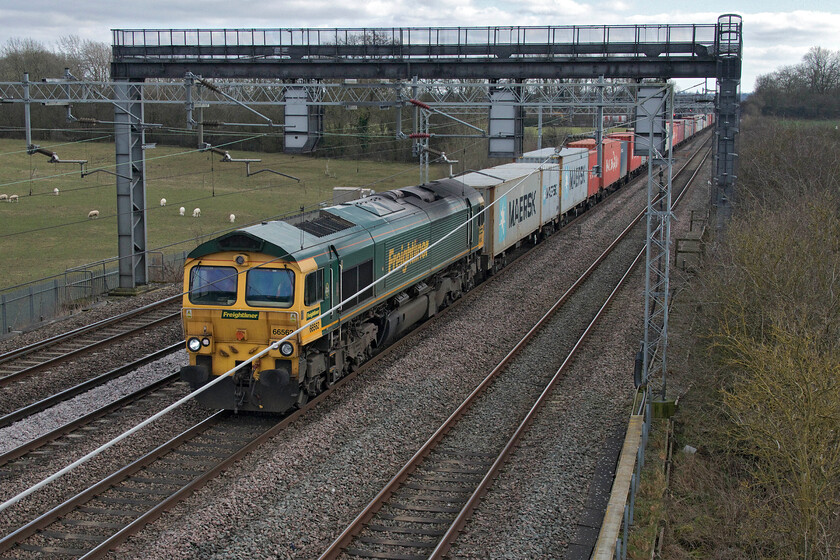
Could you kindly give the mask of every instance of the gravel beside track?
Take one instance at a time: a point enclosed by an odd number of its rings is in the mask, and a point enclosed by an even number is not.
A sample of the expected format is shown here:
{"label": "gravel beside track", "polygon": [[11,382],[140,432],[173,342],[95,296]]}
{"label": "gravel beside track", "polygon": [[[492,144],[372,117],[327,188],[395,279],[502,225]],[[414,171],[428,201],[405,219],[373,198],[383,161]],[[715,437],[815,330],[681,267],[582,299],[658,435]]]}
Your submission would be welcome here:
{"label": "gravel beside track", "polygon": [[624,188],[612,195],[610,202],[593,209],[583,221],[546,241],[540,250],[525,257],[508,273],[494,279],[467,296],[462,305],[417,336],[399,352],[386,358],[365,374],[340,388],[325,402],[223,476],[216,479],[118,550],[113,557],[126,558],[316,558],[525,332],[564,291],[640,209],[644,194],[638,187]]}
{"label": "gravel beside track", "polygon": [[[54,406],[0,430],[0,454],[20,446],[111,402],[140,389],[178,370],[187,360],[186,350],[181,350],[152,363],[142,366],[130,373]],[[181,393],[186,394],[186,387]]]}
{"label": "gravel beside track", "polygon": [[0,354],[91,324],[138,308],[180,293],[184,287],[181,283],[171,283],[167,284],[156,284],[157,288],[133,297],[108,297],[79,312],[69,316],[52,321],[34,330],[19,334],[0,338]]}
{"label": "gravel beside track", "polygon": [[633,361],[643,327],[643,282],[643,267],[638,267],[629,280],[632,289],[624,289],[612,304],[602,322],[595,330],[535,421],[508,463],[450,551],[449,558],[530,558],[562,558],[576,531],[575,524],[586,502],[589,484],[596,468],[599,452],[608,436],[614,433],[617,426],[626,424],[632,392]]}

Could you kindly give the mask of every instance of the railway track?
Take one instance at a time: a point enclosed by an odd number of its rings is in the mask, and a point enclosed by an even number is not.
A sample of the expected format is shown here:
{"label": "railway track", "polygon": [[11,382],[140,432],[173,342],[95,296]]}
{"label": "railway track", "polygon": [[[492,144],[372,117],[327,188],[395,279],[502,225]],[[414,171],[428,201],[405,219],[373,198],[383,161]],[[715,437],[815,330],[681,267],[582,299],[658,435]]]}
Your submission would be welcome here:
{"label": "railway track", "polygon": [[[599,307],[556,371],[543,371],[542,384],[533,387],[533,378],[540,376],[533,364],[542,364],[544,359],[528,358],[529,349],[550,344],[557,329],[570,327],[568,317],[558,321],[556,315],[573,293],[579,290],[643,218],[644,212],[637,217],[490,373],[351,523],[322,555],[319,560],[342,558],[384,558],[406,560],[421,560],[441,558],[446,554],[515,447],[586,339],[600,320],[608,306],[644,255],[644,245]],[[535,394],[535,399],[519,412],[508,410],[498,413],[511,405],[510,385]],[[695,176],[705,157],[698,163],[694,157],[681,171],[694,171],[676,200],[677,204]],[[508,389],[500,388],[504,375],[522,382],[508,382]],[[506,438],[500,438],[499,433],[512,434]]]}
{"label": "railway track", "polygon": [[[300,409],[282,418],[272,415],[234,415],[226,411],[218,412],[89,488],[0,539],[0,560],[11,554],[16,558],[44,558],[100,558],[202,486],[241,458],[255,450],[310,409],[317,406],[335,390],[347,383],[387,356],[387,351],[375,356],[356,371],[345,377]],[[8,463],[27,453],[23,448],[8,453]],[[405,337],[389,347],[389,351],[397,351],[411,337]],[[414,330],[419,333],[430,323],[426,323]],[[246,431],[241,430],[246,421]]]}
{"label": "railway track", "polygon": [[180,306],[181,296],[177,295],[123,314],[73,330],[4,354],[0,355],[0,387],[4,387],[23,380],[28,375],[56,365],[71,358],[80,356],[95,349],[114,342],[142,330],[180,317]]}
{"label": "railway track", "polygon": [[[60,555],[90,558],[100,557],[148,523],[234,462],[260,445],[329,395],[328,390],[295,413],[280,421],[270,420],[271,426],[265,425],[246,434],[237,431],[243,417],[232,423],[234,446],[226,444],[224,415],[217,414],[135,462],[0,540],[0,554],[13,550],[15,555]],[[492,456],[487,453],[467,453],[453,450],[448,458],[455,469],[467,470],[477,465],[491,463]],[[334,386],[339,387],[366,369],[365,367]],[[385,354],[381,354],[365,365],[370,366]],[[390,348],[396,350],[401,346],[399,341]],[[183,461],[196,460],[191,466]],[[113,489],[113,494],[102,494]],[[270,422],[264,416],[260,421]]]}
{"label": "railway track", "polygon": [[0,553],[14,552],[16,557],[34,556],[98,558],[127,537],[133,531],[156,518],[165,510],[189,495],[207,481],[281,429],[289,420],[278,422],[275,417],[233,415],[227,412],[217,412],[203,421],[0,540]]}
{"label": "railway track", "polygon": [[8,480],[31,468],[38,459],[51,457],[79,441],[79,430],[97,431],[100,426],[106,426],[116,420],[134,405],[142,405],[151,410],[162,408],[158,401],[164,400],[165,405],[189,391],[184,384],[178,385],[178,373],[175,372],[157,381],[56,428],[15,448],[0,454],[0,480]]}
{"label": "railway track", "polygon": [[141,366],[159,359],[174,352],[183,347],[183,343],[179,342],[120,367],[31,404],[18,409],[0,417],[0,429],[51,407],[61,402],[69,399],[131,372]]}

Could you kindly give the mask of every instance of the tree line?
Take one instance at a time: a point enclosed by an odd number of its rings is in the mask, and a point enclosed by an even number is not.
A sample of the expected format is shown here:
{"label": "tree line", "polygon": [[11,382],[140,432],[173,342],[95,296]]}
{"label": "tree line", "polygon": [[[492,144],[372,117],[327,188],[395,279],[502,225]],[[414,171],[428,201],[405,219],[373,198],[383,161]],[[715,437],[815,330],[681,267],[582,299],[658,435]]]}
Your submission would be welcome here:
{"label": "tree line", "polygon": [[[332,158],[361,158],[382,161],[409,162],[417,160],[418,155],[412,148],[413,141],[398,137],[398,131],[406,134],[412,131],[413,105],[399,109],[379,107],[376,103],[382,96],[371,88],[368,99],[361,99],[357,106],[324,106],[322,134],[314,156]],[[66,68],[75,79],[89,81],[108,81],[110,77],[111,47],[107,44],[72,36],[60,37],[52,48],[31,39],[12,39],[0,48],[0,82],[21,82],[26,72],[31,82],[64,77]],[[65,107],[34,105],[31,114],[33,143],[75,141],[112,134],[114,109],[109,103],[75,103],[71,109],[72,115],[81,121],[68,122]],[[238,105],[213,106],[204,110],[204,142],[230,150],[276,152],[284,150],[284,134],[281,128],[273,129],[218,125],[212,123],[264,123],[261,119]],[[444,134],[431,140],[430,148],[460,162],[454,171],[484,167],[499,162],[488,157],[487,141],[474,138],[475,130],[441,117],[432,116],[430,132]],[[162,126],[146,130],[146,141],[189,148],[198,148],[198,136],[194,129],[188,130],[184,105],[147,103],[145,107],[145,121]],[[22,103],[5,103],[0,106],[0,137],[23,138],[24,108]],[[566,137],[562,127],[576,123],[573,110],[568,116],[552,115],[545,131],[544,146],[556,145]],[[284,123],[284,106],[262,105],[258,110],[276,123]],[[486,130],[488,126],[487,113],[480,110],[472,114],[459,116]],[[591,126],[591,115],[577,116],[581,126]],[[529,114],[524,125],[534,127],[537,117]],[[375,35],[370,44],[388,44],[385,39]],[[360,37],[351,36],[346,39],[348,43],[360,41]],[[213,80],[219,86],[225,80]]]}
{"label": "tree line", "polygon": [[[324,107],[323,134],[314,155],[331,158],[357,158],[404,162],[416,160],[411,141],[397,138],[397,121],[395,109],[382,110],[375,106],[361,104],[357,107]],[[108,81],[110,77],[111,49],[109,45],[72,36],[60,37],[52,48],[31,39],[12,39],[0,48],[0,82],[21,82],[26,72],[31,82],[64,77],[66,68],[75,79],[91,81]],[[204,111],[204,142],[231,150],[274,152],[283,150],[283,130],[217,125],[213,123],[264,123],[260,119],[240,106],[212,106]],[[35,106],[31,113],[33,142],[80,140],[112,133],[113,127],[108,124],[91,125],[91,120],[106,123],[113,121],[114,107],[106,103],[78,103],[72,106],[72,114],[82,122],[67,122],[65,107]],[[147,142],[196,148],[199,142],[195,130],[187,130],[186,115],[183,104],[162,104],[146,103],[145,120],[162,126],[145,132]],[[475,140],[457,138],[437,139],[432,147],[455,158],[469,156],[472,162],[483,154],[486,161],[486,145],[477,148]],[[21,103],[0,104],[0,137],[23,138],[24,109]],[[276,123],[284,122],[284,107],[263,105],[258,110]],[[411,132],[413,107],[401,108],[402,132]],[[469,134],[473,132],[469,128],[445,123],[447,134]],[[377,99],[376,92],[371,91],[371,102]]]}
{"label": "tree line", "polygon": [[111,54],[110,46],[104,43],[83,39],[77,36],[71,35],[58,38],[55,48],[51,49],[39,42],[31,39],[11,38],[0,50],[0,80],[5,82],[22,81],[25,72],[29,73],[30,80],[35,81],[50,78],[60,78],[64,76],[64,69],[68,68],[73,75],[80,80],[105,81],[109,79]]}
{"label": "tree line", "polygon": [[811,119],[840,117],[840,51],[833,51],[817,46],[811,48],[799,64],[783,67],[769,74],[761,75],[757,78],[755,90],[745,104],[745,110],[759,113],[766,116]]}

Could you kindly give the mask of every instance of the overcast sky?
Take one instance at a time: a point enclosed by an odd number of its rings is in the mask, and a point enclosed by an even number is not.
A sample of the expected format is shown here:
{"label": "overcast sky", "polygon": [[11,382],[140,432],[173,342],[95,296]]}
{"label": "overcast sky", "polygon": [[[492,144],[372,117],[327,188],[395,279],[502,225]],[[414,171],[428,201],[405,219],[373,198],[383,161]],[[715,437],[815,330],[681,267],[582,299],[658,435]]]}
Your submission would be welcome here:
{"label": "overcast sky", "polygon": [[800,0],[793,2],[778,0],[708,0],[698,3],[679,2],[686,7],[702,7],[703,11],[681,11],[673,0],[459,0],[426,0],[422,2],[403,0],[372,0],[365,2],[338,2],[334,0],[269,0],[201,1],[145,0],[141,2],[119,2],[111,0],[70,0],[63,2],[52,0],[0,0],[0,47],[11,38],[31,38],[51,48],[58,37],[74,35],[111,44],[111,29],[174,28],[222,28],[336,27],[559,25],[673,23],[715,23],[720,14],[737,13],[743,17],[744,53],[742,92],[752,91],[756,75],[772,72],[780,66],[798,63],[810,47],[817,45],[835,51],[840,50],[840,2],[836,0]]}

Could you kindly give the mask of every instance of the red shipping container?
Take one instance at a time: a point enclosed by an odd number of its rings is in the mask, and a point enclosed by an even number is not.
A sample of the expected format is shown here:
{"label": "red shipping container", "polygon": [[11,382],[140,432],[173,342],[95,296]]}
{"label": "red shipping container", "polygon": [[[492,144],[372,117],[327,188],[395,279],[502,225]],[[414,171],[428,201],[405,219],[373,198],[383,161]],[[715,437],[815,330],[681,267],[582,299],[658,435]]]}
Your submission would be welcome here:
{"label": "red shipping container", "polygon": [[603,141],[602,158],[602,174],[599,187],[606,189],[618,182],[620,178],[621,162],[621,142],[614,139],[606,138]]}
{"label": "red shipping container", "polygon": [[627,154],[628,161],[627,163],[628,175],[629,175],[641,166],[641,156],[635,155],[634,148],[634,132],[618,132],[609,134],[608,137],[627,142],[628,143]]}
{"label": "red shipping container", "polygon": [[684,138],[684,124],[682,120],[675,119],[673,122],[673,145],[676,146],[681,143]]}
{"label": "red shipping container", "polygon": [[570,148],[595,148],[595,140],[592,138],[586,138],[584,139],[578,140],[567,143],[566,146]]}
{"label": "red shipping container", "polygon": [[592,197],[598,194],[599,190],[610,186],[618,181],[620,177],[620,169],[621,143],[617,140],[607,138],[603,140],[603,158],[602,173],[600,177],[594,174],[593,170],[597,163],[597,152],[594,139],[583,139],[568,143],[566,147],[573,148],[589,148],[589,166],[588,197]]}

